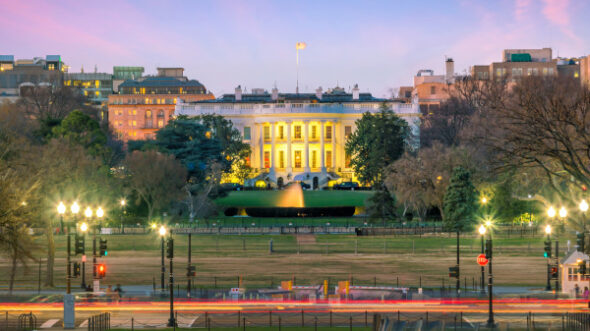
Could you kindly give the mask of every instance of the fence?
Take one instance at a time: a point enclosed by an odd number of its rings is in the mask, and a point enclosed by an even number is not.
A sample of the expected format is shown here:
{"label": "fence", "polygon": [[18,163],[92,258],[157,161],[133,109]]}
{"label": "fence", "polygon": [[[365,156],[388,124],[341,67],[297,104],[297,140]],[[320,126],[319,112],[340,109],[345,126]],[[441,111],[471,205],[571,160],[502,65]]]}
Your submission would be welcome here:
{"label": "fence", "polygon": [[567,330],[586,331],[590,330],[590,314],[586,313],[572,313],[570,314],[566,314],[565,321],[565,325]]}
{"label": "fence", "polygon": [[0,330],[7,330],[29,331],[37,329],[37,319],[35,315],[31,313],[14,314],[10,314],[7,312],[5,312],[3,317],[0,321]]}
{"label": "fence", "polygon": [[108,330],[111,328],[110,317],[110,313],[102,313],[100,314],[91,316],[88,320],[88,331],[97,331]]}

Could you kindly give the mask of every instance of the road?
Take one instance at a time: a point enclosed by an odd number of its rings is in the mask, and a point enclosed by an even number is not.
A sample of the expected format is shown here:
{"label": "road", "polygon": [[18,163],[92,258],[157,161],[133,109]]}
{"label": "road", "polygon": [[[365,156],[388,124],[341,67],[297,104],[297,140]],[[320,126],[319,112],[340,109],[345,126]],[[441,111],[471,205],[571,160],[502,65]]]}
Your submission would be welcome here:
{"label": "road", "polygon": [[[459,315],[464,323],[485,322],[488,312],[488,300],[470,299],[447,299],[449,300],[393,301],[273,301],[256,300],[224,301],[197,301],[179,300],[175,302],[179,325],[185,327],[204,326],[207,320],[213,320],[215,325],[237,325],[243,319],[250,325],[276,325],[281,317],[283,325],[297,325],[314,322],[325,325],[329,323],[344,325],[352,324],[360,326],[371,321],[374,313],[392,316],[407,320],[425,319],[451,321]],[[100,302],[76,304],[76,326],[85,328],[87,317],[102,312],[112,312],[111,322],[113,327],[130,328],[133,323],[137,327],[164,327],[169,315],[169,303],[164,301],[158,302]],[[515,323],[523,323],[526,315],[530,313],[536,317],[539,322],[544,320],[548,323],[559,324],[564,314],[578,312],[589,312],[588,304],[582,300],[502,299],[494,300],[494,311],[499,321]],[[6,311],[12,318],[23,312],[31,312],[37,316],[38,325],[46,324],[44,328],[61,328],[62,303],[0,303],[0,311]]]}

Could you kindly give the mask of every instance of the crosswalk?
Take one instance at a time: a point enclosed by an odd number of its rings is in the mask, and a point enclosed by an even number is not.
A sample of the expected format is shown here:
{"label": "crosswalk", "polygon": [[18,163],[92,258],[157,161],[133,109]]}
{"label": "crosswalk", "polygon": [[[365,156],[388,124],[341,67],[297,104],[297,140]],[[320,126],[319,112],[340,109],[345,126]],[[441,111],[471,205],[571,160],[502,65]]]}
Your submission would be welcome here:
{"label": "crosswalk", "polygon": [[[146,326],[154,327],[165,326],[166,320],[159,317],[151,317],[148,315],[144,316],[135,316],[133,320],[135,327]],[[111,326],[119,328],[132,328],[132,323],[131,318],[128,316],[123,317],[114,315],[115,316],[111,316]],[[189,316],[184,317],[186,318],[179,317],[177,321],[178,327],[185,328],[189,328],[193,326],[201,316],[200,314]],[[62,319],[56,318],[50,318],[41,323],[39,329],[62,328]],[[85,319],[79,322],[76,328],[87,328],[89,320]]]}
{"label": "crosswalk", "polygon": [[46,328],[50,328],[54,326],[59,320],[60,319],[50,319],[41,324],[40,328],[44,329]]}

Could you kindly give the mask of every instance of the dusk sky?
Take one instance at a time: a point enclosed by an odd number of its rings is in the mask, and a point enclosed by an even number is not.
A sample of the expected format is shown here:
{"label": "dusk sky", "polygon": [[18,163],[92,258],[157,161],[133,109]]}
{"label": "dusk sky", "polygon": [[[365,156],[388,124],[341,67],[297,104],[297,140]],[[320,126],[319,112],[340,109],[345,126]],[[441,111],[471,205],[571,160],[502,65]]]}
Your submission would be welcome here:
{"label": "dusk sky", "polygon": [[358,82],[362,92],[369,91],[378,97],[388,96],[392,88],[412,84],[412,78],[419,69],[434,69],[437,74],[443,74],[445,55],[454,58],[457,72],[462,73],[472,65],[501,61],[502,49],[553,47],[554,56],[576,57],[590,53],[590,2],[570,0],[440,1],[130,1],[0,1],[0,54],[13,54],[18,59],[59,53],[72,72],[79,72],[82,65],[88,73],[97,65],[99,72],[111,72],[114,65],[144,66],[147,74],[154,74],[158,66],[182,66],[189,78],[198,79],[217,96],[232,92],[238,84],[248,89],[261,87],[269,90],[276,84],[281,92],[294,91],[296,82],[295,42],[307,42],[307,49],[300,51],[300,90],[311,92],[321,85],[325,90],[338,84],[347,89]]}

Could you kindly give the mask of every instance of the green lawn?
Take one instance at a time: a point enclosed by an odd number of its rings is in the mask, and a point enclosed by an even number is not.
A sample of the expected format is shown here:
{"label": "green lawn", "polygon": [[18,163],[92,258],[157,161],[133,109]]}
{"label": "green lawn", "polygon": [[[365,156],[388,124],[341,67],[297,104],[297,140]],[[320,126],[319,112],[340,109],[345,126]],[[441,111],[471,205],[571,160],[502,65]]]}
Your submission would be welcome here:
{"label": "green lawn", "polygon": [[[374,193],[370,191],[303,191],[305,207],[327,207],[350,206],[364,206],[366,200]],[[215,200],[216,204],[227,207],[275,207],[285,191],[233,191],[226,197]]]}

